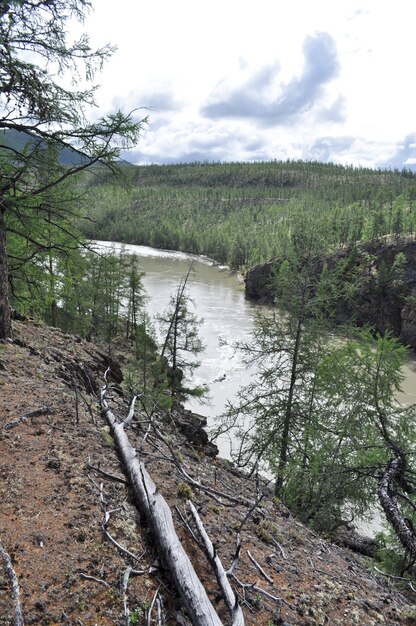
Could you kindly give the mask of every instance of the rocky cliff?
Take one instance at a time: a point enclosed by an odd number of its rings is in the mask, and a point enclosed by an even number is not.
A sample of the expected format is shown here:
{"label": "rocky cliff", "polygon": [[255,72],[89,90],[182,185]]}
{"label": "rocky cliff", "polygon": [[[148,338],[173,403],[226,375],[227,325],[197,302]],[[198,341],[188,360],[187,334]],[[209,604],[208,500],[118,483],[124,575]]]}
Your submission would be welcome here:
{"label": "rocky cliff", "polygon": [[[382,333],[390,331],[404,343],[416,349],[416,240],[410,238],[393,240],[386,238],[376,242],[361,243],[351,247],[346,247],[315,261],[313,265],[316,280],[325,263],[330,270],[344,266],[343,281],[357,280],[359,284],[352,299],[341,297],[336,304],[336,317],[338,322],[354,321],[359,325],[369,324]],[[246,273],[246,297],[262,303],[273,303],[274,299],[271,278],[278,264],[271,261],[264,264],[255,266]]]}

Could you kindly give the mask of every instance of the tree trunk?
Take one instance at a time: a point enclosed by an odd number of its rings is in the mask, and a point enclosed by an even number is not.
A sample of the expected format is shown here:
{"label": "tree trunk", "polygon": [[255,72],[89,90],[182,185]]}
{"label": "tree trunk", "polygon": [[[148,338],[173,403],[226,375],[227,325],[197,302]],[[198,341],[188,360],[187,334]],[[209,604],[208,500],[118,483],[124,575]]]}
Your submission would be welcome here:
{"label": "tree trunk", "polygon": [[6,230],[4,218],[4,208],[1,204],[1,199],[0,201],[0,339],[5,339],[11,336],[11,313],[9,299],[8,274],[8,269],[6,249]]}
{"label": "tree trunk", "polygon": [[245,622],[243,613],[235,594],[229,582],[225,571],[214,546],[203,525],[196,508],[191,501],[187,501],[195,523],[203,543],[204,551],[214,571],[225,602],[231,614],[232,620],[232,626],[244,626]]}
{"label": "tree trunk", "polygon": [[298,362],[300,350],[300,343],[302,335],[302,319],[300,316],[297,323],[295,342],[292,361],[291,372],[291,377],[283,427],[281,443],[279,455],[279,462],[276,475],[275,492],[276,497],[281,498],[283,494],[284,481],[287,462],[291,427],[292,426],[293,412],[294,391],[298,376]]}
{"label": "tree trunk", "polygon": [[49,252],[48,259],[49,278],[50,300],[50,306],[51,324],[54,328],[58,326],[58,307],[56,299],[56,290],[54,270],[53,264],[53,260],[51,252]]}
{"label": "tree trunk", "polygon": [[396,534],[411,560],[416,559],[416,537],[414,531],[403,516],[399,508],[397,501],[397,485],[403,477],[404,462],[402,458],[395,458],[389,462],[386,470],[379,480],[378,485],[378,498],[388,521],[393,527]]}
{"label": "tree trunk", "polygon": [[113,414],[109,409],[103,394],[101,400],[107,420],[111,427],[118,450],[126,469],[133,490],[141,511],[145,514],[153,532],[160,556],[166,567],[182,599],[183,603],[194,626],[223,626],[222,623],[208,597],[205,589],[198,577],[178,537],[174,527],[171,512],[167,503],[159,492],[137,455],[135,448],[131,445],[125,432],[123,424],[117,422]]}
{"label": "tree trunk", "polygon": [[14,626],[24,626],[24,620],[20,600],[20,591],[17,577],[13,567],[11,559],[9,555],[5,550],[2,545],[0,540],[0,557],[2,558],[4,570],[9,578],[11,584],[12,590],[12,596],[13,600],[15,617],[14,620]]}

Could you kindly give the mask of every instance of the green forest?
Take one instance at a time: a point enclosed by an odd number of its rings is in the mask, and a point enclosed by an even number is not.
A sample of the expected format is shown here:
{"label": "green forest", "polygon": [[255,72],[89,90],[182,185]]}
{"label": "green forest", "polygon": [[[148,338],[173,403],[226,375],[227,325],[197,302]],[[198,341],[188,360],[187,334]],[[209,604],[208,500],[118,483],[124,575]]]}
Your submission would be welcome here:
{"label": "green forest", "polygon": [[[285,503],[296,516],[319,531],[331,533],[379,503],[390,529],[379,540],[384,567],[413,577],[416,560],[416,443],[414,431],[415,407],[399,407],[394,399],[402,381],[402,368],[408,351],[389,332],[377,333],[374,328],[357,328],[351,318],[340,325],[335,314],[338,300],[353,301],[362,288],[362,276],[349,257],[333,269],[324,264],[316,274],[316,259],[358,242],[412,241],[416,230],[416,175],[409,171],[373,170],[319,162],[209,163],[135,166],[120,161],[121,148],[136,145],[145,121],[117,112],[91,124],[85,117],[83,109],[94,102],[94,91],[66,91],[34,63],[20,59],[19,49],[45,51],[40,33],[45,26],[48,60],[68,67],[81,56],[90,76],[112,52],[108,47],[94,52],[81,40],[78,48],[65,48],[65,22],[83,10],[85,3],[52,1],[38,5],[39,13],[27,2],[0,3],[0,24],[9,45],[0,47],[3,77],[0,87],[8,108],[0,117],[0,340],[13,342],[13,318],[31,317],[98,343],[111,356],[121,351],[126,359],[123,394],[139,396],[150,427],[191,396],[205,397],[206,387],[193,387],[191,375],[202,357],[203,347],[198,334],[200,321],[191,309],[185,276],[157,321],[148,319],[140,265],[134,256],[97,254],[90,240],[114,240],[204,255],[243,273],[257,263],[279,259],[270,286],[280,305],[270,316],[260,316],[254,334],[241,349],[247,364],[259,364],[252,382],[230,404],[217,429],[222,432],[234,430],[240,445],[235,463],[251,476],[265,467],[273,474],[275,501]],[[398,254],[378,275],[378,286],[387,293],[392,285],[400,289],[404,282],[404,258]],[[14,144],[7,140],[9,131],[27,132],[32,141]],[[159,346],[153,329],[156,321],[163,330],[163,340]],[[67,150],[83,157],[70,164]],[[371,257],[364,272],[377,273]],[[413,295],[406,304],[416,304]]]}
{"label": "green forest", "polygon": [[206,255],[235,269],[244,269],[270,259],[286,255],[305,219],[312,221],[327,247],[349,244],[358,240],[376,240],[387,234],[398,236],[404,233],[413,233],[416,226],[416,175],[409,171],[372,170],[315,162],[275,162],[266,163],[194,164],[135,166],[126,166],[121,169],[122,175],[118,182],[104,171],[86,175],[80,184],[88,199],[88,221],[81,225],[86,237],[148,245]]}
{"label": "green forest", "polygon": [[[244,272],[256,263],[279,258],[270,288],[278,298],[279,309],[272,318],[260,316],[252,340],[240,347],[247,365],[258,363],[258,372],[219,419],[217,432],[231,432],[240,441],[235,462],[249,472],[256,471],[260,459],[275,476],[275,493],[302,520],[322,532],[334,532],[346,523],[345,505],[352,514],[364,516],[382,498],[388,510],[392,486],[386,487],[381,495],[381,479],[395,485],[395,497],[402,497],[401,508],[394,511],[394,532],[383,534],[380,553],[385,567],[401,573],[413,566],[416,538],[399,534],[396,518],[413,518],[414,407],[397,408],[394,398],[402,380],[402,367],[408,351],[388,331],[383,337],[370,329],[358,329],[351,318],[346,324],[334,323],[338,300],[353,302],[363,285],[350,254],[331,271],[324,264],[318,276],[316,273],[316,259],[360,241],[379,242],[412,238],[414,232],[416,179],[410,172],[373,171],[309,162],[117,166],[113,170],[98,165],[19,203],[6,216],[9,276],[14,309],[99,343],[111,354],[121,349],[129,356],[125,371],[126,392],[140,394],[148,412],[171,410],[190,396],[204,397],[208,389],[192,386],[192,372],[203,357],[203,347],[198,336],[199,321],[186,295],[187,276],[172,295],[169,308],[154,321],[147,314],[140,264],[135,256],[101,255],[90,248],[89,240],[106,239],[199,253]],[[403,254],[399,253],[378,278],[378,288],[394,285],[397,290],[403,281]],[[50,154],[44,153],[36,168],[40,181],[51,172]],[[155,336],[156,323],[166,339],[159,346]]]}

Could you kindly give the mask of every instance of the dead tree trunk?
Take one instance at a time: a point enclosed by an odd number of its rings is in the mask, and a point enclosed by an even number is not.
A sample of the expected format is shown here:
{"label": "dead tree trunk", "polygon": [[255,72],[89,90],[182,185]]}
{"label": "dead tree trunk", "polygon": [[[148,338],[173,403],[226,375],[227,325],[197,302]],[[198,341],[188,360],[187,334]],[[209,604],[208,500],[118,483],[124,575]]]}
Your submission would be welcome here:
{"label": "dead tree trunk", "polygon": [[5,339],[11,336],[11,313],[9,299],[8,272],[6,245],[6,230],[4,218],[4,204],[0,196],[0,339]]}
{"label": "dead tree trunk", "polygon": [[101,395],[101,403],[107,420],[111,428],[120,455],[123,462],[140,509],[145,515],[151,528],[159,550],[159,554],[167,569],[182,599],[185,608],[194,626],[224,626],[209,599],[205,589],[198,577],[178,537],[174,527],[170,509],[166,501],[158,491],[153,481],[138,457],[135,448],[131,445],[125,432],[123,424],[117,421],[113,413],[109,410],[104,390]]}
{"label": "dead tree trunk", "polygon": [[388,521],[392,525],[397,536],[412,561],[416,559],[416,537],[413,530],[401,513],[397,500],[398,490],[398,486],[402,480],[404,471],[404,460],[400,457],[392,459],[389,463],[386,470],[379,480],[378,485],[378,498]]}
{"label": "dead tree trunk", "polygon": [[214,546],[206,531],[197,511],[191,501],[188,501],[188,505],[191,510],[192,516],[203,543],[205,553],[214,571],[225,602],[231,614],[232,620],[232,626],[244,626],[245,622],[242,610],[239,605],[238,600],[228,580],[227,575],[224,569]]}
{"label": "dead tree trunk", "polygon": [[24,622],[22,610],[20,602],[20,594],[18,580],[15,572],[9,555],[4,549],[0,540],[0,555],[3,561],[4,570],[9,578],[11,583],[15,617],[14,620],[14,626],[24,626]]}

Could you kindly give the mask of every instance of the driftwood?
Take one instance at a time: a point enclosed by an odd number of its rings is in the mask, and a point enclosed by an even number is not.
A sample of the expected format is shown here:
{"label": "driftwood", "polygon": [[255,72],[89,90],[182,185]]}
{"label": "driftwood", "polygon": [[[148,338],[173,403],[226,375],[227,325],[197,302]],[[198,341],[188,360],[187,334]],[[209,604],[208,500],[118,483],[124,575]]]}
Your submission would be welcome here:
{"label": "driftwood", "polygon": [[9,555],[4,549],[0,540],[0,554],[2,558],[4,569],[8,577],[9,577],[12,589],[12,594],[14,606],[14,611],[15,615],[14,622],[14,626],[24,626],[24,622],[22,610],[20,602],[20,593],[18,581],[17,577],[15,572]]}
{"label": "driftwood", "polygon": [[206,591],[198,577],[178,537],[174,527],[171,512],[167,503],[158,491],[143,463],[138,457],[135,448],[131,445],[125,432],[123,424],[118,422],[109,408],[105,397],[106,387],[101,391],[101,404],[106,418],[110,426],[121,458],[124,464],[136,499],[150,526],[156,541],[161,559],[169,571],[171,578],[179,593],[190,618],[194,626],[223,626],[220,619],[209,599]]}

